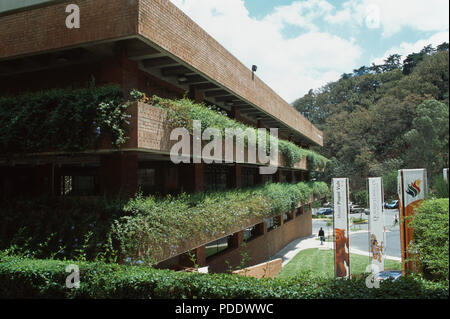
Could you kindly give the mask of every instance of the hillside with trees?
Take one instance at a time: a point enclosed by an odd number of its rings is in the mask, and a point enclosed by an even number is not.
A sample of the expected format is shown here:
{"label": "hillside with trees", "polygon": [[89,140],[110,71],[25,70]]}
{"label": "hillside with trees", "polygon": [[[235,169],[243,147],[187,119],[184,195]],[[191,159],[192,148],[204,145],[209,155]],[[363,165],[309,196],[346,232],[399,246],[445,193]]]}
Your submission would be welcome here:
{"label": "hillside with trees", "polygon": [[404,58],[397,54],[390,55],[382,65],[363,66],[350,73],[343,74],[340,79],[315,90],[311,90],[304,96],[293,103],[294,107],[324,132],[324,147],[316,150],[331,159],[324,176],[329,182],[332,177],[349,177],[353,193],[365,190],[367,176],[384,176],[387,197],[395,196],[397,170],[403,168],[427,168],[430,181],[442,175],[442,169],[449,166],[449,43],[443,43],[435,48],[430,45],[426,46],[418,53],[413,53]]}

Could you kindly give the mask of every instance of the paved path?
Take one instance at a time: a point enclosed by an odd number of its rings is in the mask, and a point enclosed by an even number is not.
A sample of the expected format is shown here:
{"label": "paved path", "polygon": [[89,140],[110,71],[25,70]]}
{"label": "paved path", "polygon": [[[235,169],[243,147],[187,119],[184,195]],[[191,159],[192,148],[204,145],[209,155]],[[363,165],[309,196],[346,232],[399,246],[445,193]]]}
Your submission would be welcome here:
{"label": "paved path", "polygon": [[[333,249],[333,242],[326,242],[322,245],[320,244],[320,240],[317,240],[315,235],[310,235],[312,236],[297,239],[293,241],[286,246],[272,257],[271,260],[281,258],[283,267],[296,256],[299,252],[303,250],[312,248],[329,249]],[[368,252],[357,249],[351,248],[349,253],[361,255],[369,256]],[[397,257],[391,256],[386,256],[386,259],[390,259],[394,260],[401,261],[401,259]],[[349,234],[359,233],[368,231],[360,231],[358,232],[352,232]]]}

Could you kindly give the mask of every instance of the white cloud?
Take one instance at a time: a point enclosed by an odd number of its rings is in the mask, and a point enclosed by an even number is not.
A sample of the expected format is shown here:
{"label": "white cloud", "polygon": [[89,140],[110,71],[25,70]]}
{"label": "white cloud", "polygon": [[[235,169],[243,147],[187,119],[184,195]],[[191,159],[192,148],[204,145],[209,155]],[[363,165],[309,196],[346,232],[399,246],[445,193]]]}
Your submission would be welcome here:
{"label": "white cloud", "polygon": [[406,27],[412,28],[413,30],[430,32],[448,30],[449,26],[449,0],[353,0],[349,0],[343,4],[343,8],[334,15],[328,17],[328,22],[345,22],[355,24],[361,28],[370,27],[372,26],[370,22],[375,20],[382,29],[384,37],[389,37],[399,32]]}
{"label": "white cloud", "polygon": [[398,54],[402,55],[402,60],[406,59],[406,56],[414,52],[419,52],[426,46],[430,44],[435,48],[444,42],[449,42],[449,31],[445,31],[443,32],[439,32],[434,34],[430,37],[425,39],[421,39],[413,43],[405,42],[400,43],[400,45],[391,48],[384,53],[382,57],[376,58],[371,61],[377,64],[382,64],[387,57],[392,54]]}
{"label": "white cloud", "polygon": [[[260,19],[251,17],[242,0],[171,0],[197,23],[247,66],[258,65],[257,75],[289,103],[307,93],[309,89],[321,87],[330,81],[337,80],[342,73],[347,73],[363,64],[369,65],[370,59],[379,61],[391,53],[399,53],[405,55],[420,49],[429,43],[436,45],[448,40],[449,20],[449,0],[346,0],[338,10],[326,0],[294,1],[289,5],[275,7],[271,13]],[[405,26],[417,32],[434,32],[433,37],[412,43],[402,43],[386,52],[380,59],[370,54],[370,48],[361,49],[357,41],[370,29],[379,29],[383,37],[389,37],[400,32],[405,32]],[[288,39],[285,35],[285,28],[291,26],[298,27],[303,33],[299,35],[291,34]],[[335,30],[345,31],[346,37],[334,35]],[[327,27],[330,31],[324,32]]]}
{"label": "white cloud", "polygon": [[[290,102],[302,96],[312,88],[318,88],[330,81],[337,80],[341,74],[355,67],[362,53],[361,49],[353,40],[348,40],[319,30],[312,21],[332,12],[333,8],[327,1],[319,0],[308,2],[294,2],[288,6],[277,7],[273,12],[262,19],[251,18],[242,0],[171,0],[234,55],[246,65],[250,66],[254,64],[258,65],[257,75],[286,100]],[[283,35],[283,29],[285,25],[293,25],[305,28],[306,32],[293,38],[286,39]]]}

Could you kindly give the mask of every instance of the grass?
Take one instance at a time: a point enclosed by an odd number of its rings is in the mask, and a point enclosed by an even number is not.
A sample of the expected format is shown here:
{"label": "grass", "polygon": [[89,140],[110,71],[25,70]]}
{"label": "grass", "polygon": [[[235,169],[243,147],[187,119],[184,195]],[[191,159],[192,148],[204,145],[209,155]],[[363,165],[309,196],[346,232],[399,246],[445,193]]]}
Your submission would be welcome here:
{"label": "grass", "polygon": [[[316,248],[303,250],[299,253],[286,265],[278,276],[278,278],[288,279],[295,276],[302,272],[308,272],[311,277],[323,277],[332,278],[334,275],[334,252],[332,249],[328,250],[320,250]],[[351,254],[350,258],[351,274],[353,275],[365,273],[365,269],[369,263],[369,258],[366,256]],[[385,270],[401,270],[401,263],[396,261],[385,259]]]}

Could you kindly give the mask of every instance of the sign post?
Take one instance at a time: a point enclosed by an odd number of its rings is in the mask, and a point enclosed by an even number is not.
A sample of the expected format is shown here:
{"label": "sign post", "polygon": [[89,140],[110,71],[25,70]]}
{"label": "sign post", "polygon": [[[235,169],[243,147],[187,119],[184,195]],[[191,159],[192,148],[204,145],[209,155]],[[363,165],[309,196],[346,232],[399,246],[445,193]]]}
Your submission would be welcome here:
{"label": "sign post", "polygon": [[386,242],[385,237],[384,212],[383,207],[384,197],[382,177],[377,177],[375,178],[369,178],[368,181],[369,207],[370,212],[369,219],[369,230],[370,238],[369,242],[370,248],[371,268],[373,273],[384,271],[385,251]]}
{"label": "sign post", "polygon": [[405,169],[398,171],[398,190],[399,202],[400,224],[400,238],[401,244],[402,266],[403,274],[406,276],[408,272],[414,272],[416,269],[416,265],[411,259],[413,256],[409,250],[409,246],[413,238],[413,230],[409,227],[410,220],[414,215],[414,209],[426,198],[427,184],[427,174],[426,169]]}
{"label": "sign post", "polygon": [[333,222],[335,262],[335,277],[340,278],[350,278],[350,268],[349,245],[348,215],[349,205],[348,178],[335,178],[332,182],[334,208],[333,217]]}

